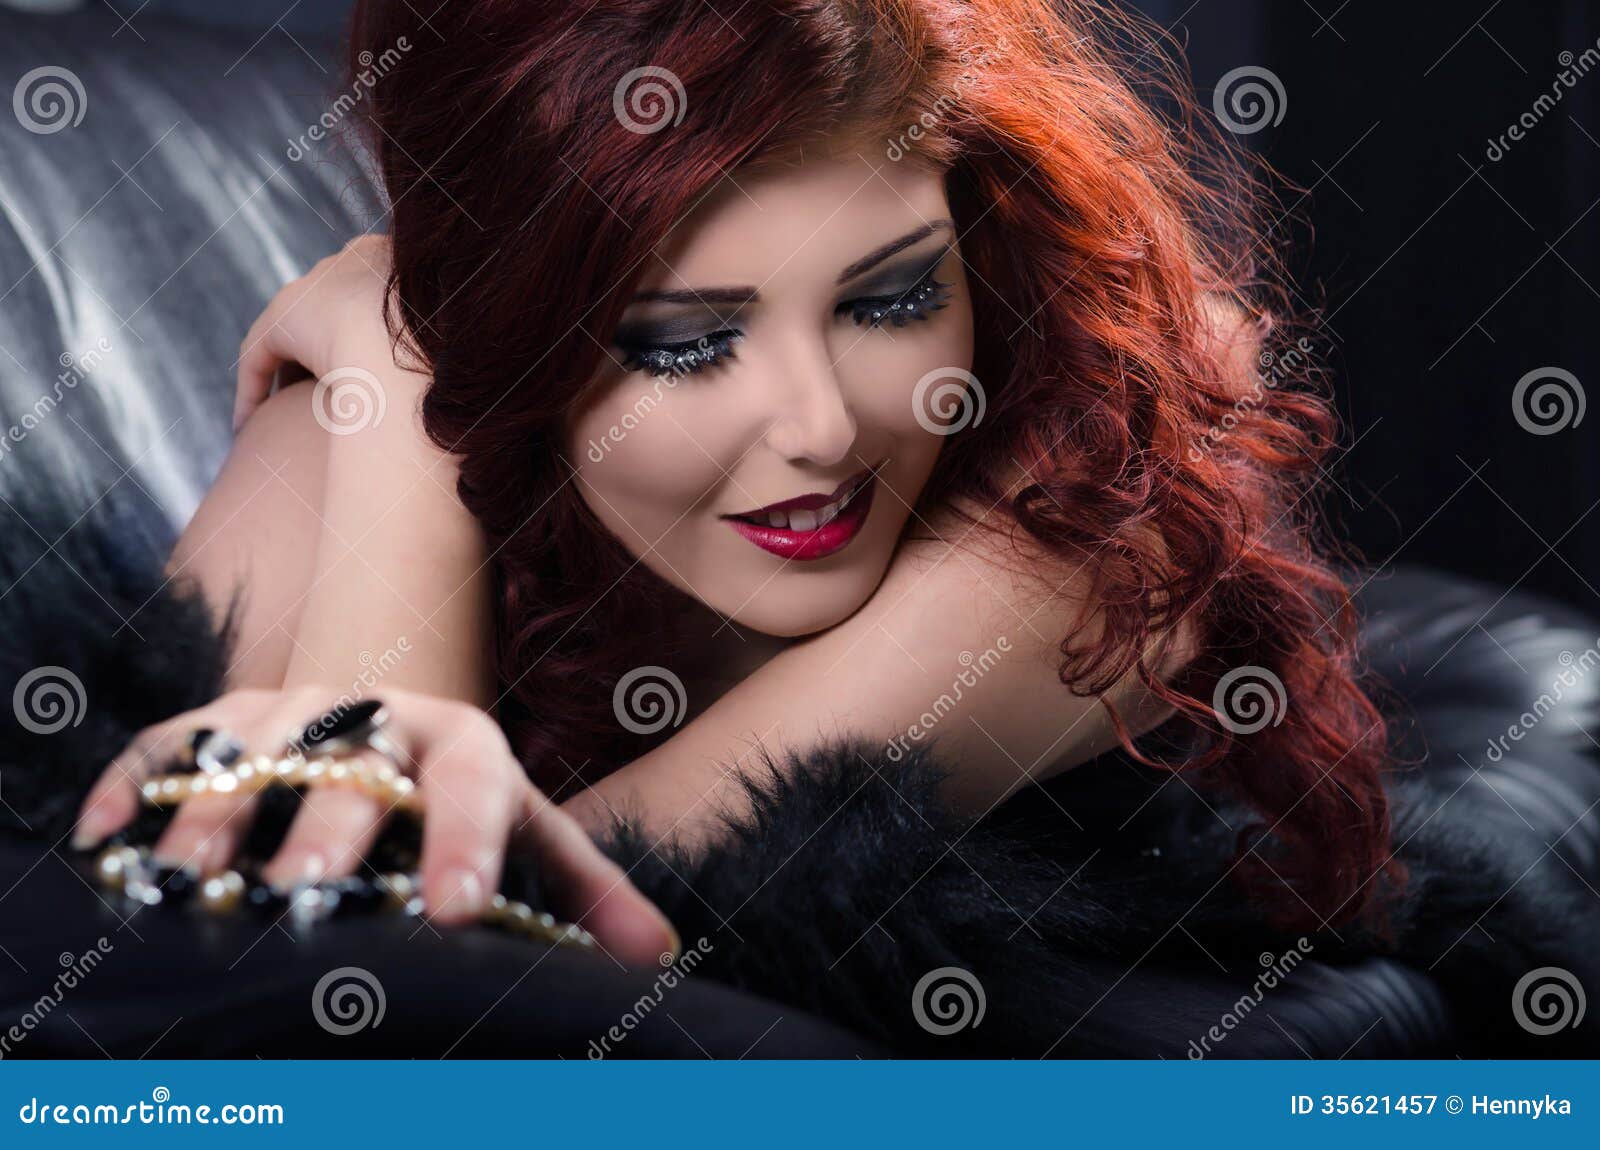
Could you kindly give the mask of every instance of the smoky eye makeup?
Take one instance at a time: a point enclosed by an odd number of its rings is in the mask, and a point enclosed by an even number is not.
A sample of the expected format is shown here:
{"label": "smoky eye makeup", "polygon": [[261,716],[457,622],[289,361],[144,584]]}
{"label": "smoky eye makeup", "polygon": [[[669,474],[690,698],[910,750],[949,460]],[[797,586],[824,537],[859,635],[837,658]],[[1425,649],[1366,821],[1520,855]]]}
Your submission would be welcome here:
{"label": "smoky eye makeup", "polygon": [[623,368],[628,371],[643,371],[653,376],[684,375],[703,370],[732,357],[734,344],[743,337],[736,312],[725,315],[704,307],[688,312],[656,318],[641,318],[622,321],[611,343],[621,354]]}
{"label": "smoky eye makeup", "polygon": [[725,328],[687,340],[672,342],[662,341],[627,343],[620,335],[616,342],[623,355],[623,367],[630,371],[643,371],[654,377],[695,374],[733,357],[733,345],[744,337],[738,329]]}
{"label": "smoky eye makeup", "polygon": [[947,307],[952,283],[935,278],[939,268],[953,249],[947,244],[931,255],[876,277],[835,308],[835,315],[848,315],[857,326],[880,327],[887,323],[902,327],[911,320],[928,320],[933,312]]}
{"label": "smoky eye makeup", "polygon": [[852,298],[894,298],[909,291],[917,284],[932,276],[953,250],[953,245],[947,243],[932,251],[902,259],[861,278],[843,293]]}
{"label": "smoky eye makeup", "polygon": [[[695,375],[735,357],[734,346],[746,336],[733,322],[738,316],[716,317],[725,325],[706,332],[707,314],[702,311],[690,315],[623,322],[612,342],[621,353],[623,368],[657,377]],[[835,306],[834,315],[849,318],[858,326],[877,328],[889,324],[900,328],[913,320],[928,321],[932,313],[948,306],[952,283],[937,279],[935,275],[955,246],[947,242],[935,252],[889,265],[851,289],[851,295]]]}

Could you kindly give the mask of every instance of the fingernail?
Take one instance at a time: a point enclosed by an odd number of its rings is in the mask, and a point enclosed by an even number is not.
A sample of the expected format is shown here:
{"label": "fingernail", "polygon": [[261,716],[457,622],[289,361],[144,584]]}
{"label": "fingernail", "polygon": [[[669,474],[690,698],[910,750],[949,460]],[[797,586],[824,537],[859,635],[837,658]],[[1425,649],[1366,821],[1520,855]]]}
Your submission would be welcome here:
{"label": "fingernail", "polygon": [[271,868],[272,876],[268,878],[268,884],[276,893],[286,894],[300,886],[318,882],[326,876],[328,869],[327,858],[320,853],[310,852],[304,855],[277,863]]}
{"label": "fingernail", "polygon": [[151,861],[158,866],[192,869],[209,874],[214,868],[210,865],[208,845],[205,840],[183,844],[159,844],[152,852]]}
{"label": "fingernail", "polygon": [[671,922],[663,915],[662,920],[669,938],[669,953],[674,961],[682,955],[682,946],[680,937]]}
{"label": "fingernail", "polygon": [[71,848],[78,850],[86,850],[99,844],[117,828],[118,819],[98,806],[92,806],[81,816],[70,841]]}
{"label": "fingernail", "polygon": [[200,860],[192,856],[168,849],[154,850],[151,856],[152,863],[158,866],[182,868],[193,867],[197,869],[203,869],[200,865]]}
{"label": "fingernail", "polygon": [[475,871],[464,868],[455,868],[445,873],[440,885],[445,895],[431,911],[435,914],[446,911],[453,915],[474,916],[482,912],[485,906],[485,895],[483,883]]}

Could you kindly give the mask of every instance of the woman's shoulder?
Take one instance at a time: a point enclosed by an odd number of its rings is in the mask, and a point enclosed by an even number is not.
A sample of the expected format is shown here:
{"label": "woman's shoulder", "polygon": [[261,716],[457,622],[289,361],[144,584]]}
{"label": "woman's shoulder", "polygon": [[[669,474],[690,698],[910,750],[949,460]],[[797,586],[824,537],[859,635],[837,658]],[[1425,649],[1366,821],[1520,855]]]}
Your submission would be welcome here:
{"label": "woman's shoulder", "polygon": [[1016,537],[995,508],[986,520],[978,507],[920,508],[873,596],[851,617],[781,657],[799,680],[800,660],[830,668],[829,689],[851,697],[841,701],[840,722],[887,737],[892,758],[935,739],[956,807],[981,814],[1020,786],[1039,781],[1107,749],[1116,742],[1100,700],[1075,694],[1059,680],[1060,642],[1072,629],[1081,604],[1081,576],[1067,563]]}
{"label": "woman's shoulder", "polygon": [[[1051,659],[1058,658],[1069,635],[1077,647],[1098,641],[1103,620],[1093,593],[1098,553],[1079,546],[1047,544],[1022,527],[1005,502],[986,506],[974,500],[958,498],[924,513],[904,539],[883,585],[893,593],[922,595],[931,601],[966,602],[993,621],[1011,619],[1025,623],[1025,633],[1045,642]],[[1194,618],[1184,617],[1150,649],[1160,654],[1150,662],[1159,677],[1169,678],[1190,661],[1197,651],[1198,629]]]}
{"label": "woman's shoulder", "polygon": [[1034,618],[1042,614],[1057,622],[1083,610],[1092,572],[1093,555],[1083,551],[1048,547],[1025,530],[1003,503],[988,507],[969,499],[956,499],[919,513],[897,549],[878,594],[915,597],[924,603],[969,603],[976,618],[988,614],[997,622]]}
{"label": "woman's shoulder", "polygon": [[[1044,723],[1043,729],[1029,732],[1031,743],[1051,742],[1049,715],[1067,716],[1075,723],[1084,716],[1063,704],[1077,695],[1060,678],[1065,651],[1086,649],[1102,641],[1105,616],[1094,596],[1094,554],[1081,548],[1047,546],[1020,525],[1004,504],[986,507],[965,501],[927,511],[905,537],[869,609],[875,613],[866,622],[901,638],[916,659],[918,639],[935,655],[957,650],[981,665],[1001,652],[1005,661],[988,686],[1008,695],[1018,722]],[[1115,706],[1133,735],[1152,729],[1174,713],[1173,707],[1154,697],[1140,680],[1134,667],[1098,698]],[[1040,777],[1116,745],[1103,708],[1096,708],[1095,718],[1054,744],[1034,777]],[[1185,618],[1145,645],[1145,660],[1155,677],[1168,682],[1195,656],[1198,632],[1193,619]],[[1035,709],[1035,715],[1023,720],[1022,709]]]}

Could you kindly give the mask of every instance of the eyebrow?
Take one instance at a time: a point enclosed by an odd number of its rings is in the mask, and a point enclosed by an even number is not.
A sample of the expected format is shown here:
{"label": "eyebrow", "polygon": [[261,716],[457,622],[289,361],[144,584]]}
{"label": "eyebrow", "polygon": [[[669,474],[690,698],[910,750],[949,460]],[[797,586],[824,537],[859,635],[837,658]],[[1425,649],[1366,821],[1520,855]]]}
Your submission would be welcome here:
{"label": "eyebrow", "polygon": [[[631,297],[630,303],[656,302],[684,304],[716,304],[741,305],[759,299],[759,289],[751,285],[698,289],[673,289],[638,292]],[[923,225],[877,248],[845,268],[836,279],[836,285],[841,285],[859,276],[903,250],[920,242],[941,229],[954,230],[953,219],[942,218]]]}

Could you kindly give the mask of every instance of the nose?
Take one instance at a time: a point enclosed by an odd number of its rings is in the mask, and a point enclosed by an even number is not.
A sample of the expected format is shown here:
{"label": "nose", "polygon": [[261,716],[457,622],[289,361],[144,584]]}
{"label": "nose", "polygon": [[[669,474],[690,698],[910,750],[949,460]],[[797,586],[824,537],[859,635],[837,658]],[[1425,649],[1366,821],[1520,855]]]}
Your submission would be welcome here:
{"label": "nose", "polygon": [[835,367],[822,341],[808,341],[802,346],[791,345],[782,371],[776,377],[774,391],[774,416],[767,432],[767,443],[791,462],[810,462],[822,466],[833,466],[846,458],[857,437],[857,425]]}

